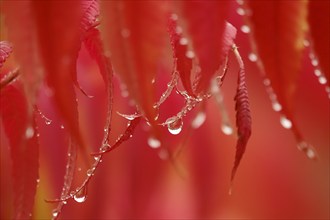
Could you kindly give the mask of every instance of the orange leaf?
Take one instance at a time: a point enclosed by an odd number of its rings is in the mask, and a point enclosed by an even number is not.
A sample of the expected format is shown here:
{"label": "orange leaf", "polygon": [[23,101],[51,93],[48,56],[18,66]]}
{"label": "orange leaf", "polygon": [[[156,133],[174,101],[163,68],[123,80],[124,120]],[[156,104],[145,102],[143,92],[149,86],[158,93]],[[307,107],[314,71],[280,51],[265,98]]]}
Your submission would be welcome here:
{"label": "orange leaf", "polygon": [[165,44],[167,35],[166,30],[166,18],[167,12],[166,3],[155,1],[146,1],[142,2],[138,1],[102,1],[102,11],[103,30],[105,43],[109,43],[108,47],[110,50],[112,63],[116,74],[118,74],[126,85],[129,93],[136,103],[140,111],[153,123],[156,113],[153,107],[155,100],[155,89],[152,83],[156,73]]}
{"label": "orange leaf", "polygon": [[28,104],[21,85],[16,82],[15,85],[11,84],[4,87],[0,94],[0,105],[1,103],[0,113],[2,118],[4,129],[9,140],[12,163],[13,186],[14,198],[14,219],[27,219],[31,218],[38,179],[39,155],[38,151],[39,145],[37,135],[37,128],[34,119],[29,118],[28,107],[27,109]]}
{"label": "orange leaf", "polygon": [[196,93],[205,93],[209,88],[211,78],[224,62],[225,56],[222,50],[222,40],[225,24],[225,17],[228,9],[229,3],[228,1],[184,1],[182,4],[182,8],[183,14],[186,19],[188,32],[190,34],[192,41],[194,50],[198,59],[201,70],[198,81],[197,82]]}
{"label": "orange leaf", "polygon": [[322,0],[314,0],[309,2],[309,13],[308,18],[309,24],[312,40],[312,45],[315,53],[320,65],[321,69],[325,75],[327,79],[328,85],[330,85],[330,49],[329,51],[330,45],[330,16],[329,18],[330,12],[330,2]]}
{"label": "orange leaf", "polygon": [[301,68],[302,55],[304,50],[303,41],[305,37],[306,26],[307,6],[306,1],[285,1],[269,0],[267,1],[246,1],[246,5],[251,12],[247,19],[249,23],[256,48],[256,51],[262,64],[262,69],[271,82],[271,85],[275,92],[278,100],[282,105],[284,113],[291,119],[293,97],[295,93],[297,78]]}

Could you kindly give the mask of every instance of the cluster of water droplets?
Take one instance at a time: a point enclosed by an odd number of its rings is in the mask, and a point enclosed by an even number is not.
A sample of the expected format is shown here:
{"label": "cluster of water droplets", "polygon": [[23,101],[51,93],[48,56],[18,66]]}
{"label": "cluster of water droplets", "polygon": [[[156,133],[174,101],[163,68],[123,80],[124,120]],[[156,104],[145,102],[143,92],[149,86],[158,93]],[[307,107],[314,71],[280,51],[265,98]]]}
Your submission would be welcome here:
{"label": "cluster of water droplets", "polygon": [[86,201],[87,197],[87,186],[83,186],[79,191],[74,192],[74,193],[73,197],[76,202],[81,203]]}

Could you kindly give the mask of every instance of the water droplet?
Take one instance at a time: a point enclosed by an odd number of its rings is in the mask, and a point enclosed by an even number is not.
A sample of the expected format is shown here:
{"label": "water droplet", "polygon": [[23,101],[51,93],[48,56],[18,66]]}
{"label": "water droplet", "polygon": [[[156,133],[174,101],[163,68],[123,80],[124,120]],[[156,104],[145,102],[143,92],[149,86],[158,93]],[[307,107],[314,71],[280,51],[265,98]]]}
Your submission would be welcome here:
{"label": "water droplet", "polygon": [[156,138],[151,136],[151,137],[148,138],[148,144],[150,147],[155,149],[160,147],[161,146],[161,142],[157,139]]}
{"label": "water droplet", "polygon": [[237,14],[242,16],[246,14],[245,13],[244,9],[239,7],[239,9],[238,7],[236,11],[237,13]]}
{"label": "water droplet", "polygon": [[39,178],[35,180],[37,181],[35,182],[40,183],[40,179]]}
{"label": "water droplet", "polygon": [[117,114],[128,120],[131,120],[129,121],[133,120],[138,117],[142,117],[140,116],[142,115],[137,113],[128,115],[129,114],[123,114],[119,112],[117,112]]}
{"label": "water droplet", "polygon": [[183,125],[183,122],[181,118],[174,116],[175,117],[168,118],[165,123],[167,125],[168,129],[168,130],[171,134],[176,135],[180,133],[182,129]]}
{"label": "water droplet", "polygon": [[187,38],[182,37],[179,42],[181,45],[187,45],[188,43],[188,42]]}
{"label": "water droplet", "polygon": [[195,57],[195,53],[193,51],[189,50],[185,52],[187,53],[185,54],[187,58],[191,58],[191,59]]}
{"label": "water droplet", "polygon": [[60,128],[63,129],[65,128],[64,125],[61,125]]}
{"label": "water droplet", "polygon": [[81,190],[74,195],[74,200],[79,203],[81,203],[85,201],[86,201],[87,197],[87,189],[85,185]]}
{"label": "water droplet", "polygon": [[323,74],[322,73],[319,69],[315,69],[314,72],[315,76],[319,77]]}
{"label": "water droplet", "polygon": [[319,83],[324,85],[325,84],[327,83],[327,78],[326,80],[325,76],[321,75],[320,77],[319,75],[318,81],[319,79]]}
{"label": "water droplet", "polygon": [[158,153],[159,158],[163,160],[167,160],[169,158],[169,154],[167,150],[163,149],[161,149]]}
{"label": "water droplet", "polygon": [[178,15],[174,13],[172,14],[171,15],[171,19],[175,21],[178,20]]}
{"label": "water droplet", "polygon": [[257,55],[254,53],[250,53],[248,56],[249,60],[252,62],[256,62],[258,59]]}
{"label": "water droplet", "polygon": [[222,132],[226,135],[230,135],[233,134],[233,130],[232,126],[226,123],[223,123],[221,127]]}
{"label": "water droplet", "polygon": [[182,27],[178,26],[177,26],[175,30],[177,34],[181,34],[183,32]]}
{"label": "water droplet", "polygon": [[76,169],[80,172],[82,170],[81,167],[79,167]]}
{"label": "water droplet", "polygon": [[101,155],[97,155],[99,156],[94,156],[94,160],[98,161],[99,159],[100,161]]}
{"label": "water droplet", "polygon": [[244,33],[250,33],[250,27],[246,25],[242,25],[244,26],[241,26],[241,31]]}
{"label": "water droplet", "polygon": [[29,139],[33,137],[34,135],[34,130],[30,125],[26,130],[25,135],[26,139]]}
{"label": "water droplet", "polygon": [[263,80],[263,84],[266,86],[270,86],[271,84],[271,83],[270,79],[267,78]]}
{"label": "water droplet", "polygon": [[52,122],[53,121],[45,118],[45,123],[46,125],[50,125]]}
{"label": "water droplet", "polygon": [[316,158],[316,154],[314,150],[310,148],[308,149],[307,149],[306,153],[307,157],[311,159],[315,159]]}
{"label": "water droplet", "polygon": [[65,200],[61,201],[64,203],[62,204],[67,204],[67,201]]}
{"label": "water droplet", "polygon": [[304,152],[305,152],[306,156],[310,159],[315,159],[317,158],[317,154],[315,150],[312,145],[311,145],[308,143],[304,141],[302,141],[297,144],[298,149]]}
{"label": "water droplet", "polygon": [[239,5],[243,5],[243,0],[236,0],[236,1]]}
{"label": "water droplet", "polygon": [[274,111],[278,112],[282,110],[282,107],[280,103],[276,101],[273,101],[272,103],[272,107]]}
{"label": "water droplet", "polygon": [[105,145],[104,143],[100,149],[100,152],[105,152],[110,149],[111,146],[107,143],[105,143]]}
{"label": "water droplet", "polygon": [[52,212],[52,215],[55,219],[58,215],[60,213],[56,210],[58,209],[54,209]]}
{"label": "water droplet", "polygon": [[287,129],[291,129],[292,127],[292,122],[284,116],[281,116],[280,121],[281,125],[285,128]]}
{"label": "water droplet", "polygon": [[314,59],[311,60],[311,64],[314,66],[318,66],[318,60],[314,58]]}
{"label": "water droplet", "polygon": [[93,175],[95,170],[95,167],[92,168],[87,170],[86,174],[88,175],[86,176],[90,176],[89,177]]}
{"label": "water droplet", "polygon": [[125,28],[121,30],[121,34],[123,38],[128,38],[129,37],[131,33],[129,29]]}
{"label": "water droplet", "polygon": [[202,111],[198,113],[192,122],[192,127],[195,129],[199,128],[205,121],[206,120],[206,116],[205,112],[202,112]]}

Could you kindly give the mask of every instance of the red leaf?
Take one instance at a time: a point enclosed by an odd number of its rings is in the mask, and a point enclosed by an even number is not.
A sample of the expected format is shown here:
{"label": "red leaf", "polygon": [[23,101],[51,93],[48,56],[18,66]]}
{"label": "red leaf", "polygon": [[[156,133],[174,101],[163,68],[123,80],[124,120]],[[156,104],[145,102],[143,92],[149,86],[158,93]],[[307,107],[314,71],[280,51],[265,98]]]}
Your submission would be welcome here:
{"label": "red leaf", "polygon": [[34,119],[29,118],[27,101],[24,95],[22,88],[11,85],[7,85],[0,93],[0,99],[1,107],[0,112],[2,119],[4,128],[10,144],[10,150],[12,161],[13,187],[14,197],[14,219],[27,219],[31,218],[36,190],[38,177],[39,155],[38,151],[39,145],[37,135],[37,128]]}
{"label": "red leaf", "polygon": [[231,181],[233,181],[236,172],[245,151],[247,143],[250,137],[251,133],[251,116],[249,104],[248,92],[245,80],[245,73],[244,66],[243,62],[239,56],[237,48],[234,48],[234,52],[236,56],[239,63],[240,67],[237,84],[237,91],[235,96],[236,106],[235,104],[236,116],[236,122],[238,137],[236,148],[236,152],[234,166],[232,170]]}
{"label": "red leaf", "polygon": [[80,146],[84,148],[84,143],[79,130],[76,96],[73,86],[73,76],[76,76],[76,61],[80,46],[80,37],[81,33],[79,29],[81,17],[81,5],[79,1],[38,1],[32,2],[33,10],[36,19],[39,47],[42,59],[42,63],[45,70],[47,82],[49,86],[54,92],[54,97],[58,110],[70,132]]}
{"label": "red leaf", "polygon": [[0,68],[2,67],[4,63],[11,53],[12,51],[12,46],[9,42],[5,41],[0,41]]}
{"label": "red leaf", "polygon": [[190,34],[192,41],[194,50],[198,59],[201,70],[198,81],[197,82],[196,93],[204,93],[208,91],[210,84],[210,80],[215,73],[224,62],[225,55],[222,50],[222,42],[221,40],[223,36],[225,24],[225,18],[229,5],[229,1],[184,1],[182,4],[182,9],[188,25],[188,33]]}
{"label": "red leaf", "polygon": [[307,5],[305,1],[285,1],[270,0],[266,1],[246,1],[246,5],[251,12],[247,18],[249,23],[256,48],[256,50],[262,64],[262,68],[269,79],[279,101],[282,105],[284,113],[291,119],[293,98],[296,90],[296,84],[298,75],[301,68],[302,55],[304,47],[302,42],[305,38],[307,9]]}
{"label": "red leaf", "polygon": [[181,32],[177,30],[179,26],[177,24],[176,18],[171,17],[169,21],[169,30],[171,41],[173,53],[173,58],[175,59],[176,69],[180,76],[183,86],[187,92],[190,96],[195,96],[192,88],[191,81],[192,62],[192,58],[186,55],[188,50],[187,46],[187,42],[185,42]]}
{"label": "red leaf", "polygon": [[[35,33],[35,27],[33,13],[31,9],[31,1],[5,1],[1,4],[3,5],[6,25],[8,29],[8,36],[10,41],[15,49],[15,56],[20,66],[20,73],[23,79],[22,81],[27,98],[31,104],[29,107],[33,106],[35,103],[36,97],[40,84],[43,79],[43,72],[40,68],[38,56],[39,56],[37,46],[37,39]],[[30,109],[30,113],[33,111]]]}
{"label": "red leaf", "polygon": [[165,2],[149,1],[140,2],[138,1],[102,1],[103,17],[103,31],[105,35],[105,42],[109,42],[109,47],[111,54],[111,58],[115,71],[121,78],[126,85],[131,96],[135,101],[140,111],[153,123],[156,116],[156,111],[153,107],[155,100],[155,89],[152,83],[157,70],[157,65],[160,61],[161,56],[164,49],[167,34],[166,31],[166,20],[167,10]]}
{"label": "red leaf", "polygon": [[329,43],[330,35],[330,16],[329,18],[330,12],[330,2],[322,0],[314,0],[309,2],[308,6],[309,8],[309,13],[308,18],[309,24],[312,40],[312,45],[315,53],[320,65],[321,69],[325,75],[327,79],[328,85],[330,85],[330,66],[329,62],[330,58],[330,41]]}

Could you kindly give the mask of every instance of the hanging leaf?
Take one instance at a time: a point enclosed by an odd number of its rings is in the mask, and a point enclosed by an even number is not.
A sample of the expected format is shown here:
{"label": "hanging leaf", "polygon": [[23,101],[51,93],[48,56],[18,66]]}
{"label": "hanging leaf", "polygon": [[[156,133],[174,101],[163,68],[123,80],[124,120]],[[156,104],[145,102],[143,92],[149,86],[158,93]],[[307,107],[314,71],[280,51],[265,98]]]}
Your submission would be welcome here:
{"label": "hanging leaf", "polygon": [[233,181],[238,167],[245,151],[247,143],[251,135],[251,122],[252,124],[249,102],[247,86],[245,80],[245,71],[243,62],[237,50],[236,46],[234,46],[234,52],[238,61],[240,68],[238,76],[237,87],[237,91],[235,97],[236,106],[235,104],[236,116],[236,122],[238,137],[236,148],[236,152],[234,166],[232,170],[231,181]]}
{"label": "hanging leaf", "polygon": [[102,1],[102,12],[103,30],[105,43],[109,43],[108,47],[110,50],[112,63],[114,67],[115,73],[119,75],[127,87],[128,91],[140,110],[149,121],[153,124],[156,116],[156,111],[153,107],[155,100],[155,89],[152,82],[155,77],[162,53],[164,49],[167,34],[166,27],[167,8],[165,2],[149,1],[140,2],[136,1]]}
{"label": "hanging leaf", "polygon": [[319,62],[320,67],[327,79],[328,85],[330,85],[330,66],[329,62],[330,58],[330,50],[329,52],[330,44],[329,40],[330,38],[330,16],[329,18],[330,10],[330,2],[322,0],[314,0],[308,2],[309,13],[308,18],[309,24],[312,40],[312,46]]}
{"label": "hanging leaf", "polygon": [[215,73],[223,63],[225,59],[225,56],[222,51],[222,41],[225,25],[225,17],[227,13],[229,5],[229,1],[184,1],[182,4],[182,11],[187,23],[187,28],[188,32],[191,37],[194,51],[198,59],[201,70],[200,74],[197,75],[198,79],[195,92],[198,94],[207,92],[210,86],[211,80]]}
{"label": "hanging leaf", "polygon": [[[8,36],[10,41],[15,49],[15,57],[20,66],[20,73],[23,79],[22,81],[26,95],[32,107],[35,103],[37,93],[42,80],[43,80],[43,72],[39,64],[39,56],[37,48],[37,40],[35,30],[35,26],[33,16],[33,12],[31,9],[31,1],[3,1],[2,5],[4,9],[3,11],[5,16],[5,23],[8,30]],[[29,109],[30,114],[32,113],[32,109]]]}
{"label": "hanging leaf", "polygon": [[15,84],[8,85],[1,90],[0,99],[1,106],[0,111],[4,128],[10,144],[10,151],[12,162],[13,187],[14,197],[14,219],[31,219],[38,178],[39,156],[38,150],[39,146],[37,135],[38,131],[34,119],[29,118],[28,109],[28,104],[21,85]]}
{"label": "hanging leaf", "polygon": [[276,94],[278,100],[281,104],[283,108],[283,112],[288,118],[292,119],[293,99],[296,89],[297,79],[301,69],[302,56],[304,47],[303,42],[305,38],[307,9],[307,5],[306,1],[282,1],[270,0],[268,1],[246,1],[247,12],[251,11],[251,13],[247,13],[247,20],[250,27],[252,36],[257,54],[260,59],[261,67],[271,82],[271,86]]}
{"label": "hanging leaf", "polygon": [[183,38],[182,33],[177,23],[177,18],[173,15],[169,20],[169,22],[168,27],[171,40],[171,42],[173,53],[173,58],[175,59],[176,71],[179,73],[182,84],[185,89],[190,96],[195,96],[192,88],[191,81],[192,61],[192,57],[188,57],[187,55],[188,49],[188,42],[186,38]]}
{"label": "hanging leaf", "polygon": [[1,68],[6,60],[10,55],[12,51],[12,46],[9,42],[5,41],[0,41],[0,68]]}
{"label": "hanging leaf", "polygon": [[73,85],[73,78],[76,74],[76,61],[80,46],[80,34],[79,25],[81,17],[81,5],[79,1],[38,1],[32,2],[33,10],[35,16],[39,43],[39,47],[42,59],[42,63],[45,70],[46,78],[49,87],[53,90],[55,103],[64,121],[66,127],[68,127],[70,132],[74,138],[81,147],[84,147],[84,142],[79,130],[77,105],[76,96]]}

